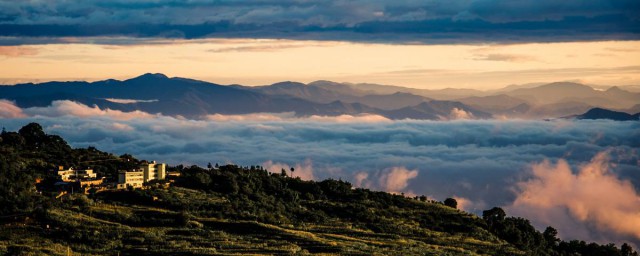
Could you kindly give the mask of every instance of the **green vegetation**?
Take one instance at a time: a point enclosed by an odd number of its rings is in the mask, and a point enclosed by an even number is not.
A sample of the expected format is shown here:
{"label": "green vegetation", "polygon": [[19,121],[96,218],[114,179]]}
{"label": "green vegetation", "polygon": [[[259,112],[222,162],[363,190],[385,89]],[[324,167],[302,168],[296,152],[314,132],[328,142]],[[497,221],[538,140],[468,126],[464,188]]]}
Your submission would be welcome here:
{"label": "green vegetation", "polygon": [[0,201],[4,226],[0,233],[0,253],[12,255],[48,254],[65,256],[68,252],[93,255],[113,254],[138,255],[177,254],[182,255],[285,254],[414,255],[637,255],[630,246],[600,245],[578,241],[561,241],[553,227],[539,233],[526,219],[509,217],[499,207],[484,211],[482,218],[456,209],[457,203],[452,197],[443,203],[429,200],[425,197],[412,198],[352,187],[348,182],[338,180],[308,181],[287,177],[287,171],[276,174],[269,173],[260,166],[241,167],[235,165],[199,167],[172,167],[169,171],[182,173],[171,187],[152,186],[145,190],[106,191],[91,195],[73,194],[55,199],[56,192],[36,193],[34,179],[54,180],[49,172],[59,164],[70,166],[88,165],[111,178],[119,168],[128,168],[139,161],[130,156],[116,156],[93,149],[72,149],[59,137],[44,134],[38,124],[30,124],[18,132],[3,132],[0,138]]}

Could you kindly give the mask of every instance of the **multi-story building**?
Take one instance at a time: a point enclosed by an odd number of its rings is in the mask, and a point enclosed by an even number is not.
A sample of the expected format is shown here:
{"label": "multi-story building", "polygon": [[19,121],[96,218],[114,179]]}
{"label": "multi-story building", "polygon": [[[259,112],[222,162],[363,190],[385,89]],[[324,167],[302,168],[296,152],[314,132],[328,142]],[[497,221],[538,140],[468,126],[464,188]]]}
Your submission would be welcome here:
{"label": "multi-story building", "polygon": [[158,165],[154,160],[153,162],[141,165],[140,168],[143,171],[144,175],[144,181],[147,182],[153,180],[161,180],[165,179],[166,175],[166,164],[162,163]]}
{"label": "multi-story building", "polygon": [[144,177],[144,172],[140,170],[136,170],[138,171],[120,171],[118,177],[117,189],[124,189],[130,186],[131,187],[138,188],[142,187],[144,182],[145,182]]}
{"label": "multi-story building", "polygon": [[121,171],[119,172],[117,188],[121,189],[129,187],[139,188],[143,186],[144,183],[154,180],[164,180],[166,177],[166,164],[162,163],[158,164],[154,161],[153,162],[140,165],[139,169],[131,171]]}

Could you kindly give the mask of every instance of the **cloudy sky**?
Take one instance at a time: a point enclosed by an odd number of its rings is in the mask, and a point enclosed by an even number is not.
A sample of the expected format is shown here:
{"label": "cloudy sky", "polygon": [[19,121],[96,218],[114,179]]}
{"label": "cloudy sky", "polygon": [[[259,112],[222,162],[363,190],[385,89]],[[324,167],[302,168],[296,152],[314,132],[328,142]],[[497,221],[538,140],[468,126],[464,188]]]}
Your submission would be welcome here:
{"label": "cloudy sky", "polygon": [[640,2],[633,0],[552,1],[548,0],[498,1],[484,0],[416,1],[283,1],[260,0],[240,1],[169,0],[115,1],[23,1],[1,0],[0,5],[0,83],[55,80],[93,80],[111,78],[124,79],[148,72],[161,72],[173,76],[189,77],[225,84],[261,85],[286,80],[306,82],[323,79],[345,82],[371,82],[423,88],[457,87],[486,89],[531,82],[575,81],[605,85],[627,85],[640,83]]}

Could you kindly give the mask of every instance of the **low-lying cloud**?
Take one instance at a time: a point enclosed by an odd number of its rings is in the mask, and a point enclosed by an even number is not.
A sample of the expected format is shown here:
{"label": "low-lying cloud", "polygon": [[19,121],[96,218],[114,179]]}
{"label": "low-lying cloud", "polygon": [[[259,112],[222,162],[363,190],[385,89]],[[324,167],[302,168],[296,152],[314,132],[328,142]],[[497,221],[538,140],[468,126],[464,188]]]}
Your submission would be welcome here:
{"label": "low-lying cloud", "polygon": [[[627,241],[638,243],[639,239],[629,232],[613,232],[621,228],[610,221],[605,213],[592,210],[598,205],[584,201],[593,200],[589,192],[604,186],[616,199],[598,204],[612,212],[624,213],[636,206],[631,188],[640,191],[640,122],[617,122],[604,120],[558,121],[501,120],[419,121],[414,120],[392,121],[353,117],[298,118],[288,114],[262,114],[235,116],[216,115],[206,120],[194,120],[141,113],[119,112],[62,101],[45,108],[18,108],[10,101],[0,101],[0,125],[11,131],[16,130],[30,122],[40,122],[48,133],[61,135],[74,147],[93,147],[117,154],[130,153],[139,158],[177,164],[197,164],[205,167],[209,163],[248,165],[262,165],[274,173],[295,168],[293,175],[306,179],[336,178],[349,181],[356,186],[411,195],[427,195],[430,199],[443,200],[448,197],[458,198],[463,209],[477,213],[494,206],[504,206],[509,214],[530,217],[539,229],[551,224],[559,229],[562,237],[614,242]],[[583,171],[600,152],[607,152],[607,172]],[[560,195],[557,190],[543,190],[556,187],[555,176],[569,177],[562,181],[573,187],[587,186],[591,189],[572,190]],[[548,214],[524,215],[519,209],[532,208],[531,214],[548,206]],[[543,205],[540,200],[556,197],[560,201]],[[587,182],[589,175],[597,175],[592,184]],[[631,222],[631,215],[616,215]],[[535,200],[522,196],[532,194]],[[580,215],[582,208],[588,215]]]}
{"label": "low-lying cloud", "polygon": [[346,114],[335,116],[324,116],[314,115],[306,117],[296,117],[294,112],[286,112],[284,113],[257,113],[247,114],[231,115],[217,114],[207,115],[204,119],[211,121],[217,121],[222,122],[226,121],[233,122],[248,122],[246,121],[255,122],[280,121],[302,121],[325,122],[347,123],[352,122],[364,123],[373,122],[390,122],[391,120],[385,117],[379,115],[373,114],[347,115]]}
{"label": "low-lying cloud", "polygon": [[299,163],[294,166],[293,172],[291,172],[292,166],[282,163],[275,163],[270,160],[263,163],[262,162],[262,166],[268,171],[272,173],[281,173],[283,169],[287,175],[291,177],[298,177],[304,180],[314,180],[315,178],[313,174],[313,169],[312,162],[308,159],[303,162],[304,163]]}
{"label": "low-lying cloud", "polygon": [[0,99],[0,118],[15,118],[26,117],[21,108],[17,107],[14,102]]}
{"label": "low-lying cloud", "polygon": [[155,102],[159,101],[156,99],[152,100],[148,100],[130,99],[124,99],[110,98],[106,98],[105,100],[116,103],[125,104],[142,103]]}
{"label": "low-lying cloud", "polygon": [[415,195],[415,193],[408,188],[411,180],[417,177],[419,173],[418,170],[409,170],[402,166],[393,166],[380,171],[363,171],[357,172],[353,177],[355,187],[360,187],[385,191],[396,194],[405,193],[409,195]]}
{"label": "low-lying cloud", "polygon": [[457,108],[453,108],[451,111],[449,118],[449,120],[471,119],[475,118],[474,117],[472,113],[467,112],[462,109]]}
{"label": "low-lying cloud", "polygon": [[379,184],[383,187],[385,191],[396,193],[405,189],[408,185],[408,181],[417,177],[419,172],[416,170],[408,170],[403,167],[394,167],[390,169],[387,169],[383,175],[379,179]]}
{"label": "low-lying cloud", "polygon": [[62,100],[60,101],[53,101],[51,106],[45,107],[37,107],[27,108],[23,110],[24,113],[30,116],[62,117],[63,116],[88,117],[93,117],[100,116],[112,118],[118,120],[125,120],[147,118],[151,118],[157,116],[141,111],[123,112],[123,111],[107,109],[102,109],[97,106],[90,107],[83,104],[67,100]]}
{"label": "low-lying cloud", "polygon": [[[554,164],[547,160],[532,166],[532,177],[516,185],[516,191],[517,197],[509,209],[511,213],[529,218],[541,225],[551,225],[556,227],[561,235],[566,234],[578,236],[582,239],[598,240],[606,242],[602,237],[593,237],[594,233],[607,233],[611,236],[640,240],[640,196],[630,181],[621,179],[611,171],[612,166],[607,152],[600,152],[591,161],[577,167],[578,171],[574,173],[570,165],[564,160],[559,160]],[[559,222],[559,220],[571,220],[564,222]]]}

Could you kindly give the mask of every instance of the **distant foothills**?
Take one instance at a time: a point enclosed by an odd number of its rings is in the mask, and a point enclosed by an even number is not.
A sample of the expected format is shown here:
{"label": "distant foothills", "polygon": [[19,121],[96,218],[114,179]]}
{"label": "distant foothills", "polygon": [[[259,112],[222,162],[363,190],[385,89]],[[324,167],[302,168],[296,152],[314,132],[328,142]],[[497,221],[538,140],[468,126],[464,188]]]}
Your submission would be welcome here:
{"label": "distant foothills", "polygon": [[527,119],[568,118],[592,119],[637,120],[640,115],[640,90],[635,86],[615,87],[594,87],[572,82],[560,82],[545,84],[512,85],[498,90],[484,91],[469,89],[446,89],[432,90],[363,83],[358,84],[317,81],[306,84],[287,81],[264,86],[223,85],[202,81],[148,73],[131,79],[121,81],[112,79],[93,82],[74,81],[70,82],[48,82],[37,84],[31,83],[0,87],[0,98],[12,101],[21,108],[46,107],[59,100],[70,100],[90,106],[125,111],[143,111],[148,113],[199,119],[213,114],[234,115],[258,113],[293,113],[299,117],[318,115],[329,116],[375,114],[394,120],[403,119],[434,120],[469,119],[506,119],[510,118]]}

